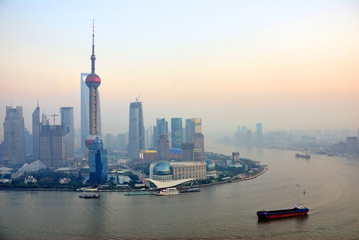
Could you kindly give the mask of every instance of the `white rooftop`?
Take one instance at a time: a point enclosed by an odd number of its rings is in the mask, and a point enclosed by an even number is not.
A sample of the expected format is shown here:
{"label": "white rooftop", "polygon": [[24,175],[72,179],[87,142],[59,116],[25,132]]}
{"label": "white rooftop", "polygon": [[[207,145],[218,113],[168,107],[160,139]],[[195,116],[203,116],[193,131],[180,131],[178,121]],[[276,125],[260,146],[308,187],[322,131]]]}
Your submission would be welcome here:
{"label": "white rooftop", "polygon": [[0,167],[0,174],[7,174],[11,172],[12,168],[2,167]]}
{"label": "white rooftop", "polygon": [[29,164],[25,163],[18,171],[19,172],[34,172],[38,171],[42,169],[46,169],[47,168],[45,164],[43,164],[40,160],[36,160],[38,161],[35,161]]}
{"label": "white rooftop", "polygon": [[157,188],[165,188],[174,187],[183,183],[195,180],[195,178],[182,179],[178,180],[166,181],[161,181],[155,180],[148,178],[145,179],[151,182],[156,185]]}

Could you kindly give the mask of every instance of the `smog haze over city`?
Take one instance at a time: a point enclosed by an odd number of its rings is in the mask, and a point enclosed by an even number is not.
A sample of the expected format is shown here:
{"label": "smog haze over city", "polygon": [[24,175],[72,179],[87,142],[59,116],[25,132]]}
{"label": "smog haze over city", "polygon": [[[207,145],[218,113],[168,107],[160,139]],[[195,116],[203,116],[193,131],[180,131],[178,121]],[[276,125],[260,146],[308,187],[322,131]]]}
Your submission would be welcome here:
{"label": "smog haze over city", "polygon": [[[0,1],[0,45],[1,51],[0,68],[1,72],[0,119],[5,120],[5,106],[23,106],[26,129],[31,129],[31,114],[39,101],[42,113],[49,114],[58,113],[60,106],[73,106],[75,110],[75,128],[80,128],[80,74],[90,72],[92,19],[95,19],[96,71],[101,77],[101,101],[102,131],[115,134],[128,131],[128,105],[139,97],[143,104],[145,127],[154,126],[156,117],[200,117],[203,121],[203,131],[208,134],[231,133],[241,124],[254,128],[256,122],[262,122],[264,131],[296,129],[357,129],[359,121],[359,86],[358,82],[359,72],[359,1],[86,1]],[[3,125],[0,129],[0,140],[3,140]]]}

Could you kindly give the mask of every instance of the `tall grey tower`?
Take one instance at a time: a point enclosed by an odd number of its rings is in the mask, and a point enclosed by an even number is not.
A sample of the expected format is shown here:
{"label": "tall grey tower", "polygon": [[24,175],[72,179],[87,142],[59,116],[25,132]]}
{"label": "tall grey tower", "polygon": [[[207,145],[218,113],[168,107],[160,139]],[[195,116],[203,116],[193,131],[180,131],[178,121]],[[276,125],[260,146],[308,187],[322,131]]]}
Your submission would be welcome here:
{"label": "tall grey tower", "polygon": [[73,160],[74,156],[74,122],[73,107],[61,107],[60,111],[61,117],[61,124],[63,128],[64,133],[65,151],[65,156],[66,160]]}
{"label": "tall grey tower", "polygon": [[89,97],[88,88],[86,84],[85,79],[89,74],[90,73],[81,73],[81,149],[84,154],[87,153],[88,150],[85,144],[85,140],[89,133]]}
{"label": "tall grey tower", "polygon": [[4,128],[4,156],[10,165],[23,164],[25,161],[24,125],[23,110],[22,106],[18,106],[15,108],[8,106],[6,108],[6,115],[4,123],[3,122]]}
{"label": "tall grey tower", "polygon": [[32,115],[32,128],[33,146],[33,160],[39,160],[40,152],[40,112],[40,108],[38,104]]}
{"label": "tall grey tower", "polygon": [[91,66],[91,73],[86,78],[85,82],[89,89],[89,131],[90,135],[86,138],[85,142],[86,146],[89,150],[88,158],[88,162],[90,170],[89,182],[97,184],[101,183],[105,183],[107,180],[107,151],[103,149],[103,142],[99,133],[99,99],[98,88],[101,84],[101,80],[99,76],[95,73],[95,62],[96,58],[95,54],[94,35],[94,26],[93,24],[92,45]]}
{"label": "tall grey tower", "polygon": [[[81,149],[84,154],[86,154],[88,150],[85,144],[85,140],[89,133],[89,90],[86,84],[85,78],[89,75],[91,74],[89,73],[81,73],[81,80],[80,78],[81,84]],[[102,137],[101,124],[101,118],[100,97],[100,93],[97,89],[98,95],[98,135]]]}
{"label": "tall grey tower", "polygon": [[130,103],[129,118],[129,136],[128,153],[130,158],[134,160],[139,158],[139,156],[140,150],[144,149],[145,145],[144,127],[142,103],[137,101],[135,102]]}

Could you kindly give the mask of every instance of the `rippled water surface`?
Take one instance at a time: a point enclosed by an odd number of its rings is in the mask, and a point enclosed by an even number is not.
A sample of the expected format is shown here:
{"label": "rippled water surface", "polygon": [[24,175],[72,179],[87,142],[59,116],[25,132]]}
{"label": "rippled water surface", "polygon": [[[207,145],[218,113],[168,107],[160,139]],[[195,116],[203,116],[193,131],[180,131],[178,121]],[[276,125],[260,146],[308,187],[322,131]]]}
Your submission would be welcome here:
{"label": "rippled water surface", "polygon": [[[315,155],[309,160],[295,158],[293,151],[254,149],[238,149],[241,153],[241,157],[247,157],[268,165],[269,171],[254,180],[202,188],[200,193],[189,193],[171,197],[139,196],[128,197],[121,193],[111,192],[101,194],[101,199],[80,199],[76,192],[46,192],[0,191],[0,239],[136,239],[152,238],[175,239],[179,238],[188,239],[256,239],[260,238],[271,239],[359,239],[359,160]],[[268,209],[292,208],[297,202],[301,202],[310,209],[310,214],[306,217],[284,219],[266,222],[257,222],[256,210]],[[214,146],[210,151],[221,152],[230,155],[234,147]]]}

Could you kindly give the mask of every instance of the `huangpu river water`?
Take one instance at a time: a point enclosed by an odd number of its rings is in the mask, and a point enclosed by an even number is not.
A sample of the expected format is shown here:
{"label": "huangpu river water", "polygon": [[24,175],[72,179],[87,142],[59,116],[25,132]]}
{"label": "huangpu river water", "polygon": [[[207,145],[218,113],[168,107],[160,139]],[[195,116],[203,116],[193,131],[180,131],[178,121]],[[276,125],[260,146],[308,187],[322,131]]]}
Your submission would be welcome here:
{"label": "huangpu river water", "polygon": [[[103,192],[100,199],[80,199],[77,192],[39,192],[17,191],[0,191],[0,239],[179,239],[347,239],[359,239],[359,160],[319,155],[313,155],[310,160],[294,158],[294,151],[263,149],[237,149],[229,146],[213,145],[206,150],[230,155],[232,151],[240,151],[242,157],[246,157],[268,165],[268,171],[254,180],[213,186],[204,188],[198,193],[188,193],[170,197],[142,196],[126,196],[122,193],[114,192]],[[265,222],[257,222],[256,211],[264,209],[268,210],[273,209],[292,208],[299,201],[310,209],[308,217],[290,218]]]}

